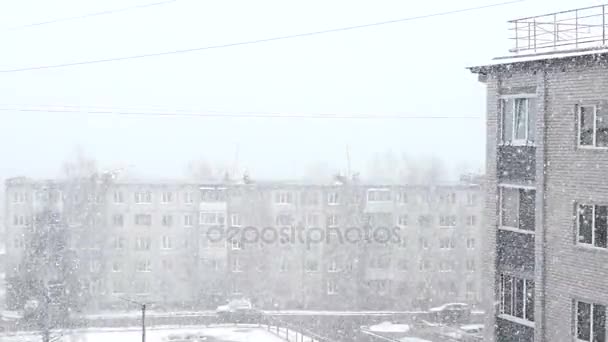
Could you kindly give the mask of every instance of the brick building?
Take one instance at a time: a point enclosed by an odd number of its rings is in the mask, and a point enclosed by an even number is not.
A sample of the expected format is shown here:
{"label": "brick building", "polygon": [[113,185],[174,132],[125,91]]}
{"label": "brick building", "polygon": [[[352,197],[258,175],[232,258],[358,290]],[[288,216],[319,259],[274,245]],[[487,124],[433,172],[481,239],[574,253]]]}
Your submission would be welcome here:
{"label": "brick building", "polygon": [[[79,278],[88,293],[88,305],[91,310],[125,307],[120,297],[144,301],[168,308],[213,308],[232,296],[247,296],[262,308],[355,309],[411,309],[457,301],[475,304],[479,301],[481,255],[479,251],[480,218],[482,205],[480,184],[469,181],[437,186],[369,185],[343,179],[329,184],[309,184],[286,182],[198,183],[174,182],[95,181],[77,185],[66,181],[39,181],[16,177],[6,182],[6,270],[9,281],[19,272],[32,221],[41,205],[36,203],[52,184],[54,191],[53,209],[62,214],[62,221],[70,233],[70,248],[77,253],[80,265]],[[20,303],[8,297],[8,307],[18,308]],[[394,235],[389,242],[384,238],[387,231]],[[372,241],[364,242],[365,234],[372,234]],[[295,238],[300,234],[313,243]]]}
{"label": "brick building", "polygon": [[607,252],[608,154],[608,106],[608,52],[606,46],[604,5],[511,21],[514,41],[513,55],[494,59],[489,65],[470,68],[487,87],[487,186],[485,214],[484,255],[488,255],[488,263],[484,263],[485,287],[484,299],[488,313],[487,341],[606,341],[606,306],[608,302]]}

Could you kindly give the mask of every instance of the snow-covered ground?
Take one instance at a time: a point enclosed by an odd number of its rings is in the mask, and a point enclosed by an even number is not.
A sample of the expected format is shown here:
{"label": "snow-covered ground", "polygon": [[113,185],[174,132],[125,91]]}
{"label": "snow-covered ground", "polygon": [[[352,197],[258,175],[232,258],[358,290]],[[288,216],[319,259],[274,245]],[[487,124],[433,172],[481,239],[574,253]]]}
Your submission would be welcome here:
{"label": "snow-covered ground", "polygon": [[[146,330],[146,342],[171,342],[166,339],[170,336],[181,336],[192,334],[206,337],[205,342],[284,342],[286,341],[261,328],[253,325],[249,326],[239,325],[241,326],[195,327],[190,327],[150,329]],[[59,337],[53,341],[60,342],[124,342],[141,341],[141,330],[138,328],[126,328],[122,329],[99,329],[77,330],[70,333],[66,333],[60,338],[56,332],[51,335]],[[20,334],[18,335],[0,335],[0,340],[4,342],[41,342],[41,336]],[[197,342],[195,339],[190,342]]]}

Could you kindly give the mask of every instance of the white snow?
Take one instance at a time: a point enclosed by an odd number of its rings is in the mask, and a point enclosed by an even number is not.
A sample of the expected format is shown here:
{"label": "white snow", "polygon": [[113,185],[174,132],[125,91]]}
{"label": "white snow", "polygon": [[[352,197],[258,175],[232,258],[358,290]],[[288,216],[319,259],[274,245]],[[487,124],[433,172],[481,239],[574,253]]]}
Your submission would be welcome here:
{"label": "white snow", "polygon": [[369,327],[369,330],[375,332],[389,332],[393,333],[400,332],[404,333],[409,331],[410,329],[409,325],[405,324],[394,324],[390,322],[382,322],[382,323],[375,325]]}
{"label": "white snow", "polygon": [[433,342],[431,341],[415,337],[404,337],[399,339],[400,342]]}
{"label": "white snow", "polygon": [[608,48],[604,47],[602,48],[586,49],[570,50],[555,52],[537,53],[539,54],[517,55],[494,58],[490,63],[485,63],[484,66],[489,66],[522,62],[536,61],[541,60],[551,59],[555,59],[580,56],[594,54],[603,54],[608,53]]}
{"label": "white snow", "polygon": [[[208,336],[215,338],[219,341],[232,342],[284,342],[286,341],[261,328],[253,325],[249,326],[243,325],[238,326],[199,327],[181,328],[163,328],[159,329],[151,328],[146,331],[146,342],[166,342],[165,339],[170,335],[183,335],[192,334]],[[124,328],[122,329],[100,329],[78,330],[63,335],[57,342],[124,342],[141,341],[141,330],[138,328]],[[40,335],[23,335],[0,335],[0,340],[7,342],[41,342]]]}

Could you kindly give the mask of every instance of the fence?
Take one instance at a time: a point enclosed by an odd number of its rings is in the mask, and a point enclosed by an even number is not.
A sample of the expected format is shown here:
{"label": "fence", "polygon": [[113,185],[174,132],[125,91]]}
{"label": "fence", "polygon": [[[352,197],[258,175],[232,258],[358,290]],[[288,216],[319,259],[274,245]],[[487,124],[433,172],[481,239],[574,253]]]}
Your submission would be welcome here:
{"label": "fence", "polygon": [[606,4],[584,8],[513,20],[509,22],[512,33],[510,39],[514,41],[514,47],[509,50],[516,53],[525,52],[539,52],[572,48],[587,48],[600,47],[606,44]]}

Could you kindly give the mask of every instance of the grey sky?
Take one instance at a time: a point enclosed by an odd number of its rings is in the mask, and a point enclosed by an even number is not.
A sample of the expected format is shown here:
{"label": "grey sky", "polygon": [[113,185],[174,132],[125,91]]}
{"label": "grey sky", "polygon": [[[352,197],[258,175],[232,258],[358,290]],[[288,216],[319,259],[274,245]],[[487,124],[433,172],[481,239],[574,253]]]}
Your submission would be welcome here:
{"label": "grey sky", "polygon": [[[597,1],[529,1],[476,11],[350,31],[185,54],[60,69],[0,74],[0,105],[67,105],[129,107],[159,107],[205,111],[250,112],[365,114],[432,116],[484,116],[485,89],[464,67],[486,62],[492,57],[509,53],[507,20],[601,3]],[[364,172],[373,153],[391,150],[396,154],[435,155],[455,164],[463,160],[477,166],[484,162],[484,120],[356,120],[128,117],[74,113],[17,113],[0,111],[0,178],[20,174],[35,176],[55,176],[60,164],[78,145],[106,166],[134,165],[138,173],[154,177],[179,177],[190,160],[202,158],[232,163],[239,144],[239,167],[258,177],[292,178],[301,176],[306,165],[324,161],[334,168],[345,169],[345,146],[350,145],[353,168]],[[0,1],[0,39],[2,46],[1,69],[96,59],[228,43],[369,23],[491,4],[497,1],[316,1],[217,1],[179,0],[171,4],[17,30],[7,28],[53,19],[153,2],[149,0],[59,1]]]}

